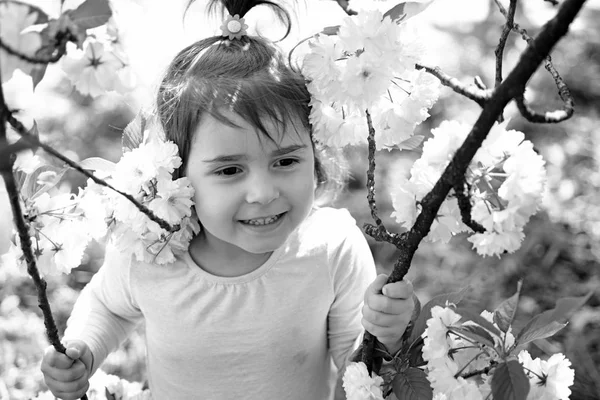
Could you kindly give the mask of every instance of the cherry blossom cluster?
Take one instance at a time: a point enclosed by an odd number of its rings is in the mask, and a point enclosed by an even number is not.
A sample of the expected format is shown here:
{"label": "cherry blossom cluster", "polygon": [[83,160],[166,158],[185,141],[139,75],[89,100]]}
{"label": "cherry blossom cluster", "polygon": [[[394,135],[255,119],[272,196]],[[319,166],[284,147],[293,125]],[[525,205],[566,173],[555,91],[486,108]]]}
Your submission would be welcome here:
{"label": "cherry blossom cluster", "polygon": [[[81,264],[86,249],[92,240],[100,240],[107,234],[123,254],[133,254],[139,261],[149,261],[164,264],[174,261],[175,255],[186,251],[192,237],[201,228],[192,210],[194,190],[187,178],[172,180],[172,172],[182,164],[175,144],[155,138],[124,154],[119,163],[113,164],[104,160],[96,170],[96,175],[105,178],[115,188],[130,195],[160,218],[179,229],[174,232],[167,232],[123,196],[112,190],[89,180],[84,189],[80,189],[77,195],[70,193],[49,193],[60,178],[54,170],[33,174],[31,170],[23,171],[30,174],[28,179],[36,179],[38,189],[30,196],[23,196],[23,210],[30,227],[30,234],[40,273],[46,275],[67,274]],[[3,260],[11,260],[24,268],[25,261],[16,232],[13,242]]]}
{"label": "cherry blossom cluster", "polygon": [[113,15],[108,23],[97,28],[89,29],[81,50],[73,43],[68,43],[66,56],[61,59],[60,65],[70,81],[81,94],[96,97],[112,91],[122,94],[133,91],[136,87],[137,81],[137,75],[130,64],[128,55],[120,39],[116,21]]}
{"label": "cherry blossom cluster", "polygon": [[[450,307],[434,306],[431,311],[431,317],[427,322],[427,328],[423,334],[424,344],[422,352],[423,358],[427,363],[427,375],[434,392],[434,400],[482,400],[490,397],[493,372],[486,374],[486,368],[500,362],[498,349],[511,349],[515,341],[510,329],[500,337],[493,335],[494,341],[493,346],[475,342],[463,334],[465,327],[474,326],[483,329],[471,321],[461,322],[461,316]],[[522,350],[517,357],[530,381],[527,400],[542,399],[557,400],[568,399],[571,392],[569,388],[574,383],[574,371],[570,367],[571,363],[561,353],[555,354],[546,361],[536,358],[534,361],[526,350]],[[485,311],[480,315],[495,327],[492,313]]]}
{"label": "cherry blossom cluster", "polygon": [[[531,142],[524,139],[524,133],[513,130],[506,130],[506,123],[495,124],[474,157],[465,176],[465,184],[472,206],[471,217],[485,228],[485,233],[473,233],[468,239],[480,255],[499,255],[505,252],[514,252],[519,248],[524,237],[523,227],[541,204],[546,179],[545,162],[534,150]],[[408,179],[400,172],[390,174],[394,177],[390,184],[394,211],[391,215],[406,228],[412,227],[420,211],[420,200],[431,190],[470,131],[470,126],[454,121],[445,121],[437,128],[432,130],[433,137],[424,143],[422,156],[412,165]],[[471,230],[463,222],[455,192],[451,192],[442,205],[426,239],[430,241],[447,241],[457,233]]]}
{"label": "cherry blossom cluster", "polygon": [[415,126],[429,117],[428,110],[439,97],[439,80],[415,67],[424,51],[416,31],[410,23],[392,19],[375,10],[363,12],[356,16],[346,17],[336,34],[320,33],[308,43],[311,50],[304,58],[302,71],[308,81],[308,88],[311,94],[311,121],[316,139],[330,147],[341,147],[366,143],[368,131],[366,112],[371,113],[376,133],[375,137],[378,149],[393,148],[412,137]]}
{"label": "cherry blossom cluster", "polygon": [[348,400],[383,400],[383,394],[381,386],[383,383],[383,378],[373,374],[369,376],[366,366],[362,361],[357,363],[351,363],[347,366],[343,376],[343,386]]}
{"label": "cherry blossom cluster", "polygon": [[107,221],[110,228],[111,239],[123,254],[134,254],[137,260],[162,264],[173,262],[176,255],[186,251],[192,236],[201,229],[192,209],[194,191],[188,178],[172,179],[172,172],[181,165],[176,144],[154,138],[143,143],[138,147],[124,154],[111,171],[97,171],[97,173],[110,175],[107,182],[117,189],[133,196],[138,202],[147,207],[158,217],[172,225],[179,225],[179,230],[168,232],[142,212],[130,201],[118,193],[95,183],[90,179],[80,195],[83,203],[87,202],[98,205],[95,218]]}
{"label": "cherry blossom cluster", "polygon": [[[100,369],[89,379],[90,386],[87,395],[89,400],[153,400],[149,389],[142,389],[142,384],[137,382],[132,382],[122,379],[117,376],[108,374]],[[40,394],[32,400],[55,400],[55,398],[49,390]]]}

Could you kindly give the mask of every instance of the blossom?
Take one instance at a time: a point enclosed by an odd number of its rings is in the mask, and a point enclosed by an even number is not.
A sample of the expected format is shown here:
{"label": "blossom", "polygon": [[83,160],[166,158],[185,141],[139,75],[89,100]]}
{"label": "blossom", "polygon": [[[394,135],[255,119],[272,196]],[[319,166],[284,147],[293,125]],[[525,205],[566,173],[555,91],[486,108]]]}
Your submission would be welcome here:
{"label": "blossom", "polygon": [[114,89],[117,71],[123,67],[123,62],[116,57],[102,42],[96,41],[88,41],[85,45],[84,50],[80,50],[76,49],[72,46],[68,46],[68,51],[66,56],[62,60],[62,67],[68,77],[75,86],[82,94],[96,97]]}
{"label": "blossom", "polygon": [[15,118],[24,125],[26,129],[31,129],[33,125],[33,112],[34,100],[33,81],[31,77],[19,69],[15,69],[11,79],[5,83],[2,84],[2,88],[5,98],[5,102]]}
{"label": "blossom", "polygon": [[348,400],[383,400],[383,395],[381,385],[384,379],[378,376],[370,377],[365,364],[361,362],[358,363],[352,363],[347,366],[343,378],[343,384]]}
{"label": "blossom", "polygon": [[423,53],[419,38],[408,24],[393,21],[378,11],[370,11],[344,19],[336,36],[319,34],[309,43],[310,51],[304,58],[303,71],[309,82],[308,87],[312,97],[310,118],[316,139],[330,146],[340,147],[365,143],[368,133],[366,110],[370,111],[374,128],[377,149],[391,149],[413,136],[415,126],[425,120],[429,115],[428,110],[438,97],[439,81],[415,70],[415,64]]}
{"label": "blossom", "polygon": [[194,195],[194,191],[188,178],[181,178],[175,181],[170,180],[170,174],[167,179],[162,179],[158,181],[157,188],[157,197],[149,203],[149,208],[159,217],[170,223],[175,224],[179,222],[185,216],[190,216],[193,203],[191,199]]}
{"label": "blossom", "polygon": [[561,353],[554,354],[547,360],[533,359],[525,349],[518,354],[518,360],[523,366],[530,381],[530,391],[527,400],[534,400],[542,399],[555,400],[568,400],[571,393],[569,387],[573,385],[574,381],[574,371],[571,367],[571,362]]}
{"label": "blossom", "polygon": [[462,317],[449,307],[434,306],[431,310],[431,317],[426,321],[427,327],[421,336],[424,338],[423,357],[426,361],[442,358],[448,356],[448,351],[452,346],[453,340],[448,334],[448,327],[455,325]]}

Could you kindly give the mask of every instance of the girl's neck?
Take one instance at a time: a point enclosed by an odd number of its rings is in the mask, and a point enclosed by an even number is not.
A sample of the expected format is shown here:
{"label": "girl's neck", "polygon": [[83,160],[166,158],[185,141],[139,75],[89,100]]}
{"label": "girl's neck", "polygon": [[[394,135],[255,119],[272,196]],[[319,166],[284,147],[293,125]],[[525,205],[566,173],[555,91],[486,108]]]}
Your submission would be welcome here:
{"label": "girl's neck", "polygon": [[268,260],[272,252],[257,254],[248,252],[236,246],[229,244],[222,243],[217,239],[202,232],[192,240],[188,251],[192,259],[198,267],[213,275],[223,277],[236,277],[248,274],[257,269]]}

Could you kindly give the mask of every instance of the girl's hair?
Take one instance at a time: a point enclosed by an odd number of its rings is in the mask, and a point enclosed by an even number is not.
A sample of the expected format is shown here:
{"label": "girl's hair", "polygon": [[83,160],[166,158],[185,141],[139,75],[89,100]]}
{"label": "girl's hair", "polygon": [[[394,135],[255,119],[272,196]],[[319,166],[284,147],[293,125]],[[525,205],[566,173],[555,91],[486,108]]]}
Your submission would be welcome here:
{"label": "girl's hair", "polygon": [[[245,35],[232,40],[219,36],[210,37],[199,41],[182,50],[170,64],[158,90],[157,103],[157,113],[166,137],[177,144],[183,163],[175,174],[177,178],[184,174],[194,133],[204,114],[208,113],[223,123],[236,126],[222,111],[227,110],[233,111],[247,121],[270,140],[274,140],[265,127],[263,121],[267,120],[284,130],[302,127],[312,132],[309,120],[310,108],[310,97],[303,76],[291,68],[277,47],[266,38]],[[338,157],[313,141],[315,153],[315,168],[318,184],[318,199],[322,195],[336,193],[343,187],[345,177],[339,164],[331,162]],[[291,19],[287,11],[277,4],[262,0],[223,0],[222,5],[230,14],[242,17],[255,6],[262,4],[272,7],[280,21],[287,27],[286,37],[290,30]],[[221,1],[211,0],[208,6],[208,11],[213,11]]]}

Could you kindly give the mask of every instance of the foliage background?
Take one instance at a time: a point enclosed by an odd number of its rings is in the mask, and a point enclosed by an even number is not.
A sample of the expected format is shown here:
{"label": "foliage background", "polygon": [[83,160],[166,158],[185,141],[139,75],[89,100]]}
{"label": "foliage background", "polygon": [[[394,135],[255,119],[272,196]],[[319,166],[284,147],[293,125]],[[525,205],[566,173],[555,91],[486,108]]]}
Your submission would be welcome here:
{"label": "foliage background", "polygon": [[[558,125],[531,124],[520,117],[511,104],[504,115],[512,120],[509,127],[523,131],[547,161],[549,180],[544,207],[526,227],[526,237],[521,250],[498,258],[482,258],[475,253],[462,235],[447,244],[422,243],[416,254],[409,274],[422,303],[437,294],[456,290],[469,284],[471,288],[469,299],[481,309],[493,310],[500,301],[514,293],[518,280],[523,279],[522,297],[516,324],[554,305],[559,297],[584,295],[593,289],[595,293],[584,307],[574,314],[566,328],[550,339],[536,341],[529,349],[532,355],[542,356],[562,351],[571,360],[576,371],[576,382],[571,399],[600,399],[600,243],[600,25],[600,0],[590,0],[566,37],[553,52],[553,61],[574,95],[576,110],[574,117]],[[43,139],[78,160],[96,155],[116,162],[121,154],[120,143],[121,131],[134,115],[128,100],[112,96],[96,99],[78,96],[61,72],[52,70],[44,89],[45,105],[39,124]],[[492,0],[438,0],[420,17],[426,26],[424,39],[431,49],[428,63],[439,66],[447,73],[466,83],[479,75],[489,87],[494,83],[494,52],[504,20]],[[39,368],[43,349],[47,346],[34,287],[23,271],[16,271],[0,263],[0,399],[30,399],[37,391],[45,389]],[[49,296],[61,333],[78,293],[103,262],[102,244],[97,244],[87,253],[83,265],[68,276],[48,278]],[[366,200],[366,148],[346,150],[352,179],[334,206],[347,207],[360,225],[371,221]],[[407,172],[419,153],[391,151],[378,154],[376,181],[380,214],[390,231],[401,231],[389,217],[392,210],[385,186],[394,177]],[[416,132],[425,136],[445,118],[473,123],[480,112],[477,105],[444,88],[440,99],[431,112],[432,116]],[[102,368],[130,380],[144,380],[143,338],[141,329],[118,350],[110,356]],[[539,110],[560,107],[556,88],[549,75],[542,68],[531,80],[527,96]],[[554,12],[551,6],[541,0],[521,0],[516,21],[533,35]],[[393,246],[368,239],[380,272],[389,272],[397,256]],[[0,254],[6,250],[12,223],[3,184],[0,193]],[[512,34],[507,45],[504,76],[516,61],[526,42]],[[76,173],[69,173],[61,190],[75,190],[86,181]]]}

